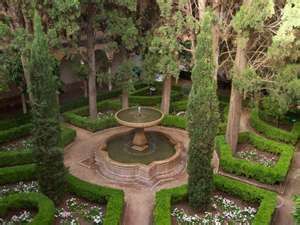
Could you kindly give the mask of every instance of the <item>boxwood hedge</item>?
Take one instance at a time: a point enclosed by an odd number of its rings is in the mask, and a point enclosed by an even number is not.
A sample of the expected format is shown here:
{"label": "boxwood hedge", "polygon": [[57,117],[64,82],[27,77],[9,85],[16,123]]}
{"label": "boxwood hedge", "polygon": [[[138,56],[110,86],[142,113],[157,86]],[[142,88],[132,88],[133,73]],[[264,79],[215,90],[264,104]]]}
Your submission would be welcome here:
{"label": "boxwood hedge", "polygon": [[249,178],[252,178],[263,183],[272,184],[278,183],[284,181],[287,174],[293,157],[294,151],[293,146],[281,143],[276,142],[262,137],[250,132],[240,133],[239,139],[239,143],[249,142],[250,143],[260,150],[270,152],[279,155],[279,159],[275,165],[271,167],[266,167],[261,164],[246,160],[237,158],[234,155],[232,150],[229,145],[226,141],[224,136],[216,136],[216,146],[219,153],[220,159],[220,165],[222,169],[226,172],[232,173],[238,175],[245,176]]}
{"label": "boxwood hedge", "polygon": [[37,210],[37,214],[35,215],[33,219],[28,225],[52,225],[54,221],[55,209],[54,203],[47,197],[45,195],[38,193],[19,193],[17,194],[12,194],[2,198],[0,198],[0,217],[6,216],[4,215],[8,213],[9,213],[10,210],[14,210],[18,209],[29,208]]}
{"label": "boxwood hedge", "polygon": [[[32,150],[28,150],[18,149],[19,150],[11,151],[1,151],[0,149],[0,167],[6,167],[24,164],[29,164],[34,162],[33,156],[32,154]],[[61,138],[59,146],[63,148],[74,140],[76,136],[76,131],[70,128],[64,127],[63,125],[61,134]]]}
{"label": "boxwood hedge", "polygon": [[[218,190],[237,197],[245,201],[253,203],[258,203],[259,207],[255,217],[251,225],[266,225],[271,223],[272,218],[277,202],[275,193],[268,191],[234,180],[222,176],[216,175],[214,177],[214,184],[216,189]],[[171,225],[171,209],[172,205],[182,200],[187,200],[187,185],[183,185],[172,189],[165,189],[160,191],[156,193],[154,213],[154,225]]]}
{"label": "boxwood hedge", "polygon": [[253,109],[251,113],[250,120],[251,126],[261,133],[265,136],[269,138],[274,140],[292,144],[296,144],[297,141],[300,137],[300,122],[296,122],[290,132],[272,126],[266,122],[262,120],[259,116],[259,112],[258,109]]}

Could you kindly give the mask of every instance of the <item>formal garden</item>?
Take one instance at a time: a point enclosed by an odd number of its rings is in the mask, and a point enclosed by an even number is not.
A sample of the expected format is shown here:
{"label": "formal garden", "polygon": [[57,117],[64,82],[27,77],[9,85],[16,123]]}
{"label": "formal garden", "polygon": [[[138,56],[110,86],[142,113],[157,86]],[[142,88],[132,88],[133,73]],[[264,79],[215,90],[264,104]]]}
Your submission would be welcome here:
{"label": "formal garden", "polygon": [[251,0],[235,1],[203,0],[112,0],[95,1],[85,0],[21,1],[1,0],[0,8],[0,224],[9,225],[300,225],[300,49],[299,40],[300,18],[300,2],[296,0]]}

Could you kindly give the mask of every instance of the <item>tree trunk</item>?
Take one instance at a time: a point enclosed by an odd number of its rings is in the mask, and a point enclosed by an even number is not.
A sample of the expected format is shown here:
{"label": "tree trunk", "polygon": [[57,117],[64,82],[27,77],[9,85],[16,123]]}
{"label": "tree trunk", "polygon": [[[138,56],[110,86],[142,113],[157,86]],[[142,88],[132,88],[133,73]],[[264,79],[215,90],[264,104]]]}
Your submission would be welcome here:
{"label": "tree trunk", "polygon": [[[219,27],[217,23],[215,23],[212,28],[212,41],[213,55],[215,64],[214,75],[214,79],[217,81],[218,68],[219,64],[219,39],[220,35],[219,31]],[[219,17],[219,0],[213,0],[212,4],[213,8],[213,13],[214,11],[215,16]]]}
{"label": "tree trunk", "polygon": [[111,78],[112,80],[112,76],[111,72],[112,74],[111,67],[110,65],[109,67],[109,71],[108,71],[110,78],[109,76],[108,83],[108,90],[111,91],[112,91],[112,83]]}
{"label": "tree trunk", "polygon": [[22,90],[20,97],[21,96],[22,107],[23,113],[23,114],[27,114],[28,111],[27,108],[26,100],[25,95]]}
{"label": "tree trunk", "polygon": [[26,90],[28,94],[30,103],[32,106],[33,100],[31,89],[31,83],[30,72],[28,68],[28,59],[23,55],[21,55],[21,59],[24,75],[24,77],[26,85]]}
{"label": "tree trunk", "polygon": [[[233,80],[236,77],[233,77],[232,82],[231,94],[230,101],[228,118],[226,134],[226,138],[227,142],[231,147],[233,151],[236,151],[237,147],[240,124],[240,121],[242,109],[242,95],[239,90],[235,87]],[[240,76],[247,66],[246,49],[246,44],[247,40],[244,39],[246,38],[238,37],[237,42],[237,49],[235,61],[235,73],[237,73],[233,76]]]}
{"label": "tree trunk", "polygon": [[162,93],[163,91],[162,96],[161,109],[164,114],[169,114],[170,104],[171,96],[172,80],[172,76],[168,75],[167,75],[164,80],[163,88]]}
{"label": "tree trunk", "polygon": [[122,91],[122,107],[123,109],[128,108],[129,104],[128,97],[129,93],[128,95],[128,90],[127,88],[123,88]]}
{"label": "tree trunk", "polygon": [[96,82],[96,77],[95,56],[95,33],[93,25],[94,23],[95,16],[96,10],[96,6],[93,3],[88,9],[88,11],[87,30],[87,52],[88,58],[89,72],[88,79],[89,99],[89,114],[91,119],[96,119],[97,117],[97,103]]}

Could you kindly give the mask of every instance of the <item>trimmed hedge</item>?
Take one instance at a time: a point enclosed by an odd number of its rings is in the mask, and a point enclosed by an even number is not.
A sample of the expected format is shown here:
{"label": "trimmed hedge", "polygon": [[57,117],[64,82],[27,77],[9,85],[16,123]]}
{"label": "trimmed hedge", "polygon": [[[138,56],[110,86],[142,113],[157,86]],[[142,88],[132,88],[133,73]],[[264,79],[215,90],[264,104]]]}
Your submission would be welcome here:
{"label": "trimmed hedge", "polygon": [[6,167],[0,168],[0,185],[11,183],[14,183],[20,181],[30,181],[34,179],[36,175],[36,168],[35,164],[25,164],[27,165],[22,165],[10,167]]}
{"label": "trimmed hedge", "polygon": [[0,199],[0,216],[2,217],[6,215],[11,210],[19,209],[24,208],[30,208],[37,209],[38,213],[34,216],[33,220],[27,225],[52,225],[54,221],[55,209],[54,203],[47,197],[45,195],[38,193],[19,193],[17,194],[12,194],[3,198]]}
{"label": "trimmed hedge", "polygon": [[251,111],[250,122],[251,126],[264,135],[269,138],[274,140],[292,144],[296,144],[298,139],[299,137],[300,139],[300,122],[296,122],[293,127],[293,129],[289,132],[272,126],[266,122],[262,120],[259,116],[259,112],[257,108]]}
{"label": "trimmed hedge", "polygon": [[69,192],[94,202],[106,203],[106,212],[103,225],[120,225],[124,206],[125,202],[124,201],[124,193],[122,190],[112,189],[114,188],[103,187],[83,181],[69,174],[67,178],[68,184],[68,188]]}
{"label": "trimmed hedge", "polygon": [[[221,176],[215,174],[214,179],[215,188],[220,191],[227,193],[242,199],[242,200],[247,201],[253,203],[260,203],[258,210],[252,223],[252,225],[266,225],[271,223],[272,218],[277,202],[275,193],[268,191],[234,180]],[[171,209],[172,205],[183,200],[187,200],[187,185],[183,185],[172,189],[165,189],[158,192],[156,194],[154,213],[154,225],[171,225]]]}
{"label": "trimmed hedge", "polygon": [[0,131],[4,130],[8,130],[8,129],[24,125],[25,124],[27,124],[31,122],[31,114],[20,114],[22,115],[17,115],[13,118],[9,119],[4,119],[0,121]]}
{"label": "trimmed hedge", "polygon": [[14,140],[18,138],[24,137],[28,135],[32,129],[32,124],[30,123],[28,124],[22,125],[18,127],[14,127],[9,129],[0,131],[0,144],[6,142]]}
{"label": "trimmed hedge", "polygon": [[186,119],[184,118],[186,117],[182,117],[173,115],[165,115],[162,121],[161,120],[161,125],[169,127],[173,127],[182,129],[186,129],[187,123]]}
{"label": "trimmed hedge", "polygon": [[[26,150],[18,149],[20,150],[12,151],[0,151],[0,167],[6,167],[18,165],[35,163],[34,162],[33,156],[32,154],[32,150]],[[61,138],[60,144],[59,145],[60,147],[64,147],[69,144],[75,139],[76,135],[76,131],[70,128],[64,127],[62,127]]]}
{"label": "trimmed hedge", "polygon": [[[114,117],[115,116],[106,116],[103,118],[93,120],[88,117],[85,117],[86,114],[88,110],[88,107],[83,107],[64,113],[63,115],[66,121],[74,125],[88,130],[94,132],[98,131],[112,127],[117,126],[118,124]],[[119,101],[111,101],[108,100],[97,103],[98,110],[102,110],[113,109],[117,110],[121,108],[121,105]]]}
{"label": "trimmed hedge", "polygon": [[252,178],[263,183],[272,184],[278,183],[284,181],[289,169],[293,157],[294,151],[293,145],[292,146],[266,139],[253,133],[246,132],[240,134],[239,139],[239,143],[249,142],[257,148],[257,149],[273,153],[280,155],[278,160],[276,164],[272,167],[265,167],[265,166],[255,162],[249,161],[235,157],[232,150],[228,144],[227,144],[224,136],[218,136],[216,139],[216,146],[220,156],[220,165],[222,169],[226,172],[232,173],[238,175],[245,176],[249,178]]}

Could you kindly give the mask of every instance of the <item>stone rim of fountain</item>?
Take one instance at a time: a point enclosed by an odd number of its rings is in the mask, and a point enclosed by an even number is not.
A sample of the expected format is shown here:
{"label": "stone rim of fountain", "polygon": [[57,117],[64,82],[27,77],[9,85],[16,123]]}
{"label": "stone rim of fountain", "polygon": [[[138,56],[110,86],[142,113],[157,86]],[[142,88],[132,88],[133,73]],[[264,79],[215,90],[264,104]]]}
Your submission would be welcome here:
{"label": "stone rim of fountain", "polygon": [[[130,107],[123,109],[120,110],[115,113],[115,118],[119,124],[129,127],[136,128],[145,128],[154,126],[160,123],[164,117],[164,113],[160,110],[153,107],[145,106],[133,106],[135,107]],[[149,109],[161,113],[161,117],[159,119],[148,122],[131,122],[125,121],[121,119],[118,117],[119,113],[123,112],[130,109],[139,108],[137,107],[141,107],[145,109]]]}

